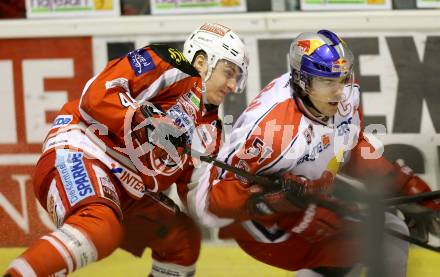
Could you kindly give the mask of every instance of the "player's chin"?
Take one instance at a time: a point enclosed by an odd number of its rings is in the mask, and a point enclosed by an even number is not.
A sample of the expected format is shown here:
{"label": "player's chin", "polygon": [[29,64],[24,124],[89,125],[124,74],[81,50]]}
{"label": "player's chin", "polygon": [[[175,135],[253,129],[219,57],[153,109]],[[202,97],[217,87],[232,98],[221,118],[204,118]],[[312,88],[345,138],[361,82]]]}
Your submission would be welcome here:
{"label": "player's chin", "polygon": [[328,116],[334,116],[336,114],[338,106],[338,105],[337,101],[336,103],[331,103],[333,104],[328,103],[327,106],[325,115]]}
{"label": "player's chin", "polygon": [[223,103],[224,99],[226,95],[222,93],[220,93],[216,95],[215,99],[213,99],[213,102],[215,102],[211,104],[213,104],[217,106],[218,106]]}

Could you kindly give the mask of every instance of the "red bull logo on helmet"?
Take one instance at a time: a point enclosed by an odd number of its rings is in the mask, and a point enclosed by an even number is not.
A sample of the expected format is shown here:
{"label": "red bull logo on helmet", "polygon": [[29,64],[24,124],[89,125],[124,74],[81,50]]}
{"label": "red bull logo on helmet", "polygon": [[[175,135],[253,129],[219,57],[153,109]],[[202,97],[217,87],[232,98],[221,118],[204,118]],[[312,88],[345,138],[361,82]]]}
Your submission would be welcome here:
{"label": "red bull logo on helmet", "polygon": [[333,62],[332,65],[332,72],[335,72],[346,73],[350,70],[350,66],[349,62],[346,59],[340,58],[339,59]]}
{"label": "red bull logo on helmet", "polygon": [[311,55],[316,49],[325,44],[324,43],[324,42],[320,40],[316,39],[311,39],[313,40],[301,40],[297,42],[297,46],[301,49],[303,53],[307,55]]}

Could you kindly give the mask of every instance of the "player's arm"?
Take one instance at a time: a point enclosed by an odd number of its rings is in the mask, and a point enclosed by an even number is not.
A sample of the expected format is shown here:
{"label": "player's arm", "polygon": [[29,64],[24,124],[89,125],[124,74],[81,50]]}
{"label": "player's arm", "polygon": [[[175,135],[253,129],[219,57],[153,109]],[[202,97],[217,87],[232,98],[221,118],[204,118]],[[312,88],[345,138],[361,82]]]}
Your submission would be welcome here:
{"label": "player's arm", "polygon": [[[387,186],[387,190],[390,195],[412,195],[432,191],[426,182],[414,174],[410,168],[396,162],[394,164],[385,159],[382,155],[378,155],[375,148],[364,136],[361,130],[357,144],[351,151],[350,156],[343,169],[343,172],[353,177],[366,181],[369,185],[384,184]],[[438,204],[432,200],[430,201],[424,201],[423,204],[428,207],[438,210],[440,210],[440,204]],[[360,109],[359,113],[362,118],[362,116]]]}
{"label": "player's arm", "polygon": [[326,170],[319,179],[313,180],[287,173],[270,177],[273,183],[264,185],[257,183],[251,183],[240,181],[236,175],[229,174],[225,179],[213,181],[209,191],[208,211],[217,216],[232,218],[238,220],[257,219],[276,219],[279,227],[296,234],[311,242],[319,241],[342,231],[344,226],[343,221],[335,212],[307,200],[308,196],[317,197],[337,205],[336,202],[323,195],[325,189],[330,187],[333,180],[333,174]]}
{"label": "player's arm", "polygon": [[124,123],[129,121],[139,106],[154,99],[159,99],[161,103],[171,102],[190,90],[201,86],[197,72],[185,63],[177,64],[174,57],[178,56],[177,52],[170,52],[168,46],[150,46],[138,49],[129,53],[124,57],[110,62],[102,72],[93,78],[87,83],[81,96],[80,107],[81,116],[90,124],[99,123],[105,125],[109,131],[122,137],[124,133]]}
{"label": "player's arm", "polygon": [[[225,172],[211,164],[207,165],[205,164],[200,168],[195,168],[193,175],[195,178],[191,180],[191,188],[187,194],[188,209],[190,213],[201,224],[210,227],[221,227],[232,222],[233,219],[240,219],[249,218],[249,213],[246,206],[247,201],[253,192],[250,190],[251,184],[229,172]],[[243,152],[248,148],[248,144],[258,137],[246,138],[246,133],[252,133],[252,122],[246,122],[242,119],[247,116],[242,115],[241,122],[242,126],[235,126],[230,136],[230,139],[222,145],[217,159],[233,166],[238,167],[250,172],[255,172],[259,168],[254,166],[250,156],[244,156],[236,151]],[[264,146],[259,143],[258,147]],[[231,150],[234,153],[230,154]]]}
{"label": "player's arm", "polygon": [[[231,136],[230,143],[222,147],[218,159],[226,162],[235,167],[240,168],[251,174],[271,176],[276,168],[276,163],[282,159],[282,154],[287,147],[292,147],[292,143],[297,135],[301,115],[292,113],[294,102],[286,101],[276,105],[265,111],[251,112],[247,121],[245,117],[240,119],[242,126],[235,126]],[[259,189],[252,180],[248,180],[236,174],[218,169],[218,175],[211,183],[208,200],[210,212],[222,217],[236,218],[242,220],[257,216],[251,203],[253,198],[259,193]],[[286,118],[286,113],[292,116]],[[284,130],[288,127],[289,131]]]}
{"label": "player's arm", "polygon": [[[79,108],[82,116],[87,123],[92,124],[96,123],[101,124],[107,127],[109,132],[119,135],[124,135],[124,120],[126,117],[131,118],[139,105],[135,99],[140,90],[135,88],[138,82],[146,84],[149,81],[160,76],[160,70],[156,69],[155,63],[158,63],[147,49],[139,49],[140,54],[134,51],[119,59],[110,61],[104,70],[88,82],[85,87],[82,94]],[[150,65],[145,64],[150,63]]]}

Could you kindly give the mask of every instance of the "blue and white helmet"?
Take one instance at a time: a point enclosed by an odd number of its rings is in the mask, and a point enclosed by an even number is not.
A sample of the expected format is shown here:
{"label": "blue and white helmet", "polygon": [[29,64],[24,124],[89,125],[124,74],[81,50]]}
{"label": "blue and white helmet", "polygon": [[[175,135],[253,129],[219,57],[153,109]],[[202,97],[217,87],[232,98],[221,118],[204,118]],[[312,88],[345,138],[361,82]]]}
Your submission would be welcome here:
{"label": "blue and white helmet", "polygon": [[317,32],[305,32],[298,35],[291,44],[289,54],[290,65],[292,73],[292,82],[300,87],[303,91],[308,92],[310,88],[311,80],[316,77],[331,78],[345,78],[347,85],[353,85],[354,76],[353,75],[353,68],[354,58],[352,53],[345,42],[334,33],[328,30],[321,30]]}
{"label": "blue and white helmet", "polygon": [[219,60],[226,60],[238,66],[241,74],[237,81],[237,87],[235,93],[239,93],[244,90],[247,80],[249,60],[247,50],[244,44],[241,40],[238,35],[233,32],[230,28],[216,23],[205,23],[193,32],[184,43],[183,54],[188,61],[192,62],[196,53],[201,50],[206,53],[208,62],[208,71],[205,78],[205,81],[209,79],[214,68]]}

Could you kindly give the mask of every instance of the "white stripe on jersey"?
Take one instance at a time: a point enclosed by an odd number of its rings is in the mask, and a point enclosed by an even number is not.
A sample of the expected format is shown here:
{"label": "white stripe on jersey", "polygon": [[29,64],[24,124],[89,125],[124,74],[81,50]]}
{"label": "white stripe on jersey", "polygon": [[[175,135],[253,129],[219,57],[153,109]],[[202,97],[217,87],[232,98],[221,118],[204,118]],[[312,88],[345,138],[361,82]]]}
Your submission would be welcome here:
{"label": "white stripe on jersey", "polygon": [[[220,218],[210,212],[209,211],[207,206],[209,202],[208,199],[208,192],[211,186],[209,179],[211,169],[213,165],[208,163],[202,162],[200,167],[194,169],[189,186],[193,186],[193,189],[188,190],[187,199],[187,205],[188,211],[192,218],[198,221],[198,223],[204,226],[212,228],[220,228],[230,224],[233,222],[233,219],[225,218]],[[198,185],[194,185],[195,182]]]}
{"label": "white stripe on jersey", "polygon": [[[68,145],[82,149],[91,154],[96,151],[86,151],[89,149],[83,146],[87,145],[93,145],[93,148],[98,147],[96,148],[100,150],[109,154],[112,158],[116,160],[132,171],[137,172],[137,170],[133,164],[130,159],[109,147],[99,138],[92,132],[88,131],[86,125],[80,121],[78,124],[72,124],[64,128],[59,130],[55,133],[50,135],[47,139],[43,144],[43,152],[55,147],[60,146],[62,142],[62,144],[68,146]],[[73,131],[77,131],[77,133],[73,133]],[[60,144],[56,143],[59,140]],[[81,135],[82,139],[78,137]],[[78,131],[81,133],[79,135]]]}
{"label": "white stripe on jersey", "polygon": [[64,224],[63,227],[50,234],[60,240],[73,257],[76,265],[76,270],[85,266],[97,260],[98,256],[97,250],[94,244],[83,232],[76,228],[68,224]]}
{"label": "white stripe on jersey", "polygon": [[57,250],[64,260],[67,265],[68,273],[71,273],[73,270],[74,264],[73,266],[73,261],[72,257],[68,252],[65,246],[60,242],[53,237],[51,236],[44,236],[40,239],[46,240]]}
{"label": "white stripe on jersey", "polygon": [[98,123],[98,122],[81,108],[82,106],[82,102],[84,94],[85,94],[90,86],[93,82],[98,76],[100,74],[97,74],[89,80],[88,81],[84,87],[84,88],[81,95],[79,105],[79,111],[81,115],[87,123],[91,124],[94,123]]}
{"label": "white stripe on jersey", "polygon": [[13,268],[23,276],[30,277],[37,277],[36,273],[26,260],[22,258],[16,258],[11,264],[9,268]]}
{"label": "white stripe on jersey", "polygon": [[[291,233],[282,231],[275,225],[271,228],[268,228],[261,226],[264,230],[265,232],[257,228],[253,221],[249,220],[245,221],[244,220],[241,224],[253,238],[257,241],[265,243],[278,243],[282,242],[286,240],[290,237]],[[278,235],[275,234],[279,232],[280,234]],[[274,236],[271,239],[270,236]]]}
{"label": "white stripe on jersey", "polygon": [[[112,169],[112,164],[116,165],[131,174],[137,182],[142,182],[142,178],[139,176],[139,172],[129,158],[123,155],[109,147],[100,139],[94,134],[86,129],[83,123],[73,124],[58,130],[56,133],[48,137],[43,145],[43,152],[44,152],[50,149],[67,146],[71,148],[79,149],[88,155],[100,160],[107,168]],[[141,198],[144,194],[144,186],[138,188],[134,188],[128,184],[120,174],[114,174],[120,180],[122,185],[131,196],[135,198]],[[157,180],[152,176],[155,183],[154,192],[158,190]]]}
{"label": "white stripe on jersey", "polygon": [[[237,121],[236,125],[234,127],[230,140],[231,144],[224,144],[225,150],[218,154],[219,159],[228,164],[231,164],[231,160],[242,147],[249,137],[255,130],[259,125],[259,124],[264,118],[267,114],[275,108],[276,104],[275,102],[260,118],[258,118],[255,122],[249,129],[250,124],[248,124],[241,126],[241,122]],[[227,170],[223,169],[219,175],[220,180],[225,177],[226,171]],[[242,115],[239,119],[243,119],[243,122],[246,117]],[[246,136],[243,136],[243,133],[246,133]],[[232,147],[225,148],[230,145]],[[223,153],[227,153],[226,157]]]}
{"label": "white stripe on jersey", "polygon": [[284,149],[283,153],[281,153],[278,157],[268,164],[257,170],[255,174],[259,175],[263,173],[267,170],[272,168],[273,167],[279,162],[282,160],[282,159],[286,154],[294,145],[297,140],[298,136],[298,133],[291,142],[289,146]]}
{"label": "white stripe on jersey", "polygon": [[169,86],[177,82],[190,76],[177,68],[171,68],[166,71],[158,78],[147,88],[139,93],[135,100],[139,102],[139,103],[143,103],[144,101],[148,101],[157,95],[160,91]]}

